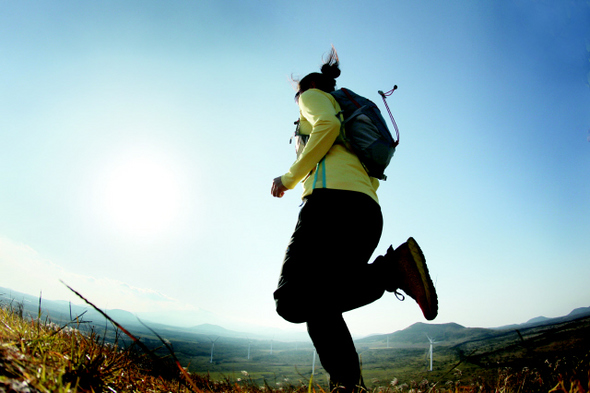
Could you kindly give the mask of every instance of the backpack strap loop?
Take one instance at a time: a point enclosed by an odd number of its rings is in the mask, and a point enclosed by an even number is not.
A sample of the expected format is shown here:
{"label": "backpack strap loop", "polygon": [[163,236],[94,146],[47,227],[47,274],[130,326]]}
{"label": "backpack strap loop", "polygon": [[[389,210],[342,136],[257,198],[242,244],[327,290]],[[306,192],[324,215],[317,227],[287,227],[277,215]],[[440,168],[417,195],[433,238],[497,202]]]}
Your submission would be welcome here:
{"label": "backpack strap loop", "polygon": [[399,87],[396,85],[394,85],[393,89],[385,93],[383,91],[379,90],[378,92],[382,97],[385,106],[388,112],[396,133],[396,140],[394,140],[395,145],[396,147],[399,143],[399,130],[391,111],[388,105],[387,106],[386,97],[387,97],[393,94],[393,92]]}

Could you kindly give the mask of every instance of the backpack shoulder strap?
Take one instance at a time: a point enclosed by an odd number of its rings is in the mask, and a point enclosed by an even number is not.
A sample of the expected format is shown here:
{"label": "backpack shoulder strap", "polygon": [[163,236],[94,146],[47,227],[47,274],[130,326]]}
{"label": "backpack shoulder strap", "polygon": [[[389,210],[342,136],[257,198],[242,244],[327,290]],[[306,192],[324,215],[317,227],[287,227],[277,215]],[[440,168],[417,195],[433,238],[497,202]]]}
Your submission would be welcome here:
{"label": "backpack shoulder strap", "polygon": [[361,106],[353,97],[348,89],[344,88],[339,89],[342,90],[349,100],[358,108],[362,107]]}

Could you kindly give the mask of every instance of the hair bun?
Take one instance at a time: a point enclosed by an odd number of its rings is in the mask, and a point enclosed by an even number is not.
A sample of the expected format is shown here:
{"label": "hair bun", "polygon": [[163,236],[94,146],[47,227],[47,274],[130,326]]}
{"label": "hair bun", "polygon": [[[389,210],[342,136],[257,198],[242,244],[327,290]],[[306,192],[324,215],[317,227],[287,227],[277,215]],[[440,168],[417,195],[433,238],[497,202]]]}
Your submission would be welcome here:
{"label": "hair bun", "polygon": [[313,87],[328,93],[335,91],[336,81],[335,79],[339,77],[341,73],[339,66],[339,61],[338,56],[334,47],[332,47],[327,60],[324,60],[321,69],[321,73],[313,72],[306,76],[298,82],[298,91],[296,98],[302,93]]}
{"label": "hair bun", "polygon": [[339,65],[337,62],[334,64],[324,64],[321,68],[321,73],[333,79],[335,79],[339,77],[341,73],[340,68],[339,70]]}

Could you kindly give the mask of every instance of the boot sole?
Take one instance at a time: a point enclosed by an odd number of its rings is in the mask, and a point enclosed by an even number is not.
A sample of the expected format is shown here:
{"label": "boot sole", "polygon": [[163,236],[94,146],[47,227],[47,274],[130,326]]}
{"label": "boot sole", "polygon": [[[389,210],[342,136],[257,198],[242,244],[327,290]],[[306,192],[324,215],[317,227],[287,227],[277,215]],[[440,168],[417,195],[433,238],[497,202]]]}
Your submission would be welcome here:
{"label": "boot sole", "polygon": [[435,289],[429,274],[424,255],[421,249],[414,238],[410,237],[407,241],[408,246],[413,258],[423,285],[424,290],[425,302],[424,304],[429,306],[428,309],[422,309],[424,316],[427,320],[431,320],[435,319],[438,313],[438,301]]}

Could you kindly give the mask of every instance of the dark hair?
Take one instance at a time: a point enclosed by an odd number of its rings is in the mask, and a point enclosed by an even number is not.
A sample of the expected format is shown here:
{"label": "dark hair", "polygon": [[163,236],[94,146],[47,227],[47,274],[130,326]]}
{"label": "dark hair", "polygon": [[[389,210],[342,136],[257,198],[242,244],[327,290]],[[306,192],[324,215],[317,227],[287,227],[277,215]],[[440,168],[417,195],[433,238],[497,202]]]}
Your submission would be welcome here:
{"label": "dark hair", "polygon": [[296,101],[300,95],[307,90],[314,87],[323,91],[329,93],[335,90],[336,83],[335,79],[339,77],[341,73],[339,66],[339,61],[337,53],[334,47],[332,47],[327,60],[324,61],[321,69],[321,73],[316,72],[308,74],[298,82],[298,91],[295,97]]}

